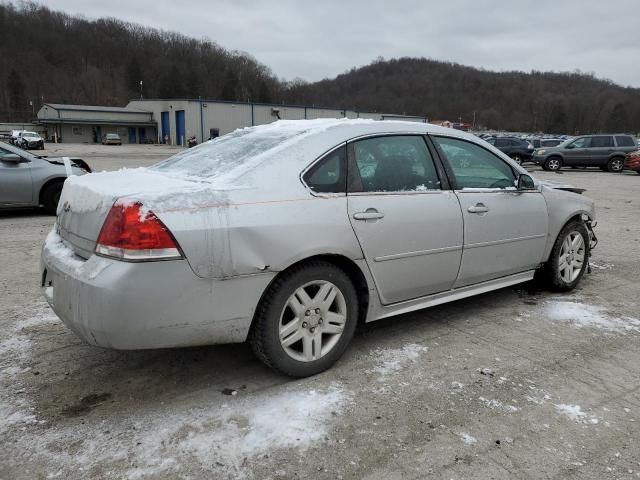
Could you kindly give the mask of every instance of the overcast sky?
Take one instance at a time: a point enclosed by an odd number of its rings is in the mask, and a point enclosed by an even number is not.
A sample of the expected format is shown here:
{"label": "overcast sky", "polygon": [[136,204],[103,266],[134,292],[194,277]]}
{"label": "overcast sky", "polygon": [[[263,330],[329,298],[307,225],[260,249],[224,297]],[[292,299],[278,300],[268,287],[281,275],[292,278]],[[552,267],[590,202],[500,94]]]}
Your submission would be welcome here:
{"label": "overcast sky", "polygon": [[456,62],[492,70],[537,70],[572,71],[578,69],[626,86],[640,87],[640,0],[507,0],[503,1],[459,0],[432,1],[422,0],[236,0],[222,1],[200,0],[39,0],[43,5],[72,14],[80,14],[90,19],[108,16],[167,30],[176,31],[197,38],[209,38],[227,49],[245,51],[270,68],[278,77],[290,80],[297,77],[310,81],[333,77],[355,66],[366,65],[380,55],[386,59],[403,56],[416,56]]}

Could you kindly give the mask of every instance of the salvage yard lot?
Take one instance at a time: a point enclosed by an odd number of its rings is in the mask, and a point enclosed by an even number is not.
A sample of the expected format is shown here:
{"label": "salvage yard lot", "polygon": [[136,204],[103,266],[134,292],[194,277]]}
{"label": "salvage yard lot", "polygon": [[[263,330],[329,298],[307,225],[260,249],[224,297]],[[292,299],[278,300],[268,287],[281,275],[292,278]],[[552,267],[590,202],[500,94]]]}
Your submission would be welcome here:
{"label": "salvage yard lot", "polygon": [[[518,286],[363,326],[342,360],[328,372],[303,380],[292,380],[273,373],[255,359],[246,345],[135,352],[110,351],[84,345],[57,319],[41,297],[39,285],[39,249],[54,220],[35,211],[0,212],[0,479],[30,478],[363,478],[374,479],[465,478],[492,479],[640,478],[640,245],[640,177],[634,172],[615,174],[577,169],[554,174],[530,167],[535,176],[583,187],[597,203],[599,245],[593,254],[593,270],[573,292],[563,295],[537,291],[530,285]],[[47,147],[49,154],[66,154],[82,158],[97,170],[153,164],[178,150],[162,146],[97,146],[61,144]]]}

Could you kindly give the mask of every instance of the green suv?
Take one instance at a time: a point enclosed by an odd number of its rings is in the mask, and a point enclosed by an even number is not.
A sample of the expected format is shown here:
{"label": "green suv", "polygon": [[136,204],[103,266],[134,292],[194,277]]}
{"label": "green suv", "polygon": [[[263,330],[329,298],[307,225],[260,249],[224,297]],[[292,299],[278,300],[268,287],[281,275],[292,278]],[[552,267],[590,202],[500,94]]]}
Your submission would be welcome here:
{"label": "green suv", "polygon": [[534,152],[532,160],[546,170],[555,171],[560,170],[563,166],[578,167],[598,167],[605,171],[618,172],[624,170],[625,155],[632,151],[637,150],[636,141],[632,136],[620,134],[618,135],[588,135],[576,137],[568,140],[555,147],[548,147],[539,149]]}

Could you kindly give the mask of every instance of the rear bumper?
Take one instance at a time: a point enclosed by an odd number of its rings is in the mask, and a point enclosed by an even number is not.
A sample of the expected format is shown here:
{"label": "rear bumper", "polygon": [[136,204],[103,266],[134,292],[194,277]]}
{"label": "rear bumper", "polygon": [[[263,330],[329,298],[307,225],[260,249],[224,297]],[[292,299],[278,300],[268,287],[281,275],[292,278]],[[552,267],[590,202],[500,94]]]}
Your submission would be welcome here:
{"label": "rear bumper", "polygon": [[262,293],[275,274],[271,273],[221,280],[204,279],[196,276],[185,260],[133,263],[117,261],[92,255],[87,261],[78,257],[61,240],[57,234],[51,232],[43,247],[41,260],[42,288],[46,299],[60,319],[81,338],[90,344],[115,349],[146,349],[244,342],[247,337],[255,308]]}

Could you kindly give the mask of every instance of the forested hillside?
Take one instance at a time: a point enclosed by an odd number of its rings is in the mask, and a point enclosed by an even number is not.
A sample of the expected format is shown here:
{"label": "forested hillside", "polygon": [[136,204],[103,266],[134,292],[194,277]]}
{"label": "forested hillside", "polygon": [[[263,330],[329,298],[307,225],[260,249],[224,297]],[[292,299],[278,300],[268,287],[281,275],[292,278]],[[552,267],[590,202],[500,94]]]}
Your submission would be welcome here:
{"label": "forested hillside", "polygon": [[319,82],[281,81],[264,65],[245,53],[227,51],[211,41],[196,40],[177,33],[161,31],[113,19],[90,20],[72,16],[30,3],[0,3],[0,121],[28,121],[43,102],[53,102],[121,106],[142,93],[146,98],[172,98],[183,97],[266,102],[283,102],[425,116],[431,119],[463,120],[483,127],[516,131],[542,131],[556,133],[581,133],[607,131],[636,133],[640,131],[640,89],[625,88],[583,73],[513,72],[497,73],[460,65],[421,58],[379,59],[368,65]]}
{"label": "forested hillside", "polygon": [[116,106],[124,106],[130,98],[140,96],[140,80],[144,97],[199,97],[234,100],[271,101],[272,93],[280,89],[278,82],[268,68],[246,54],[228,51],[211,42],[192,39],[177,33],[160,31],[114,19],[89,20],[64,14],[36,4],[26,3],[18,5],[5,3],[0,6],[0,121],[31,119],[32,113],[31,101],[37,110],[43,101],[50,102]]}
{"label": "forested hillside", "polygon": [[475,115],[476,124],[489,128],[516,131],[542,131],[556,133],[579,133],[606,131],[621,132],[640,132],[640,89],[624,88],[605,80],[599,80],[590,75],[575,73],[512,72],[496,73],[456,64],[416,58],[401,58],[387,61],[378,60],[367,66],[349,71],[333,79],[310,84],[300,82],[284,93],[289,101],[304,103],[328,103],[369,110],[422,115],[434,120],[461,120],[472,123]]}

